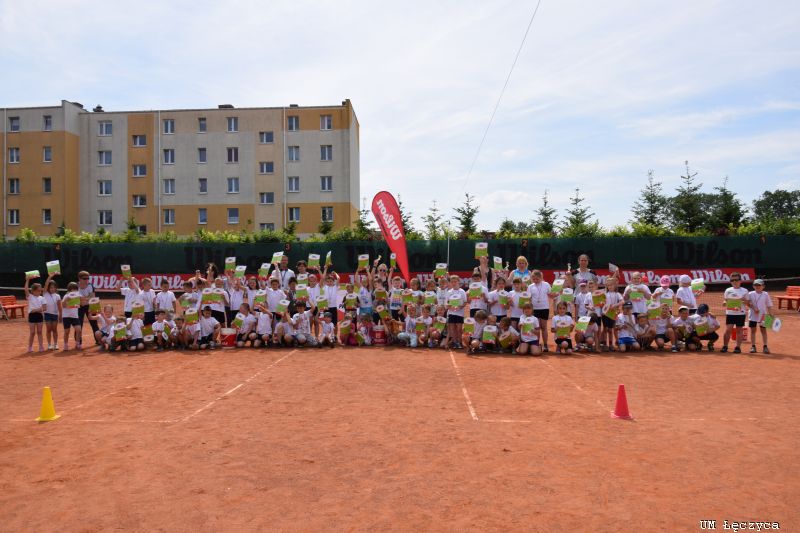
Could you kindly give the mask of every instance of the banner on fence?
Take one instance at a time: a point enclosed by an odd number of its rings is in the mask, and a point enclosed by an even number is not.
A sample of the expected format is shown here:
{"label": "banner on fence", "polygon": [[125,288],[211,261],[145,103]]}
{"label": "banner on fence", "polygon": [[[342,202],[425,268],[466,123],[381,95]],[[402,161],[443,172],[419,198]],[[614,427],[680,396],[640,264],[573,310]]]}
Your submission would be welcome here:
{"label": "banner on fence", "polygon": [[[670,277],[671,285],[678,285],[678,281],[681,275],[687,275],[693,279],[702,278],[706,284],[729,284],[731,272],[739,272],[744,282],[752,281],[755,277],[755,270],[751,268],[727,268],[691,269],[645,269],[639,270],[646,278],[649,285],[657,285],[661,276],[666,275]],[[194,274],[139,274],[135,273],[131,276],[138,279],[151,278],[154,289],[159,289],[163,280],[168,281],[170,290],[182,290],[183,281],[194,278]],[[118,284],[122,274],[90,274],[90,282],[97,292],[113,292],[118,290]],[[550,283],[565,274],[565,270],[543,270],[544,280]],[[637,270],[621,270],[620,279],[620,284],[625,285],[630,281],[632,273]],[[433,278],[433,272],[411,272],[411,277],[417,277],[424,281]],[[449,273],[460,276],[465,283],[469,281],[472,271],[454,271]],[[601,282],[611,273],[607,270],[600,269],[595,271]],[[342,275],[341,282],[352,281],[352,274]],[[246,277],[255,276],[258,272],[249,272]]]}

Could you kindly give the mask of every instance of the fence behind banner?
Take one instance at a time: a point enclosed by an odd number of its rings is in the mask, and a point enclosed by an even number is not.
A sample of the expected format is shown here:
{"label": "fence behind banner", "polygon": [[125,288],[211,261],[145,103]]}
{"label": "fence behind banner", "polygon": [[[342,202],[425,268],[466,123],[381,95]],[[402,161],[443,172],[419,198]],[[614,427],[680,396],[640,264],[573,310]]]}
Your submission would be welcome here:
{"label": "fence behind banner", "polygon": [[[526,239],[489,241],[489,256],[499,256],[513,266],[518,255],[527,257],[532,268],[556,272],[565,270],[568,263],[576,268],[580,254],[588,254],[591,268],[604,269],[610,261],[625,270],[639,269],[664,270],[668,273],[701,270],[726,272],[733,268],[750,268],[758,276],[792,276],[800,274],[800,236],[767,236],[758,237],[616,238],[586,239]],[[32,244],[0,243],[0,286],[20,286],[20,274],[35,268],[45,272],[45,262],[57,259],[61,262],[62,280],[73,280],[79,270],[87,270],[94,274],[119,274],[121,264],[130,264],[134,273],[183,274],[205,269],[210,261],[223,268],[225,257],[236,256],[238,264],[246,266],[248,273],[253,273],[277,251],[283,251],[290,256],[290,265],[312,253],[325,254],[331,250],[334,269],[341,273],[351,273],[356,269],[358,254],[369,253],[371,260],[380,255],[387,264],[390,250],[384,241],[366,242],[229,244],[184,243]],[[412,273],[430,273],[438,262],[448,261],[451,272],[468,272],[476,263],[474,257],[475,241],[454,240],[448,241],[408,241],[409,267]]]}

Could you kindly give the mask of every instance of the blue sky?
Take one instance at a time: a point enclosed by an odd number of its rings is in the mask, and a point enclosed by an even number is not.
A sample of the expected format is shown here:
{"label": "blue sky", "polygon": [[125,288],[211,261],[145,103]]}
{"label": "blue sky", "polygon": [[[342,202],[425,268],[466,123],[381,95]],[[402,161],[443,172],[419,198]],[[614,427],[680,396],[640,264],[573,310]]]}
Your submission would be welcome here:
{"label": "blue sky", "polygon": [[121,3],[86,0],[57,2],[0,0],[1,63],[4,71],[0,106],[56,105],[62,98],[115,110],[215,106],[223,102],[239,106],[324,105],[351,98],[361,123],[361,196],[369,198],[383,188],[400,195],[419,221],[434,200],[448,216],[468,191],[479,199],[479,227],[495,230],[504,218],[529,221],[547,188],[553,205],[562,212],[577,186],[605,228],[625,223],[649,169],[672,192],[687,160],[708,192],[728,175],[730,185],[748,204],[765,189],[800,187],[800,4],[793,2],[661,2],[544,0],[470,180],[465,177],[535,4],[531,1],[457,1],[388,3],[359,1],[185,1]]}

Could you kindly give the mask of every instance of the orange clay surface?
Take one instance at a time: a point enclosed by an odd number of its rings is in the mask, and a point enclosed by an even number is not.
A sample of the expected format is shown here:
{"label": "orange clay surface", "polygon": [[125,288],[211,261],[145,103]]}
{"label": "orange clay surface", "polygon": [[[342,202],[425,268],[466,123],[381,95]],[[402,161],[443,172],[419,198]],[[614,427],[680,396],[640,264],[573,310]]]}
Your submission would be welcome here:
{"label": "orange clay surface", "polygon": [[[446,351],[373,348],[256,350],[252,349],[110,355],[95,349],[26,355],[27,323],[0,321],[0,531],[192,531],[337,530],[698,531],[701,519],[737,521],[776,521],[784,531],[800,531],[800,360],[799,313],[783,311],[783,331],[770,337],[772,355],[746,354],[673,353],[474,357]],[[51,386],[60,420],[36,424],[43,386]],[[625,383],[634,422],[610,418],[619,383]],[[719,311],[720,297],[711,295],[712,306]]]}

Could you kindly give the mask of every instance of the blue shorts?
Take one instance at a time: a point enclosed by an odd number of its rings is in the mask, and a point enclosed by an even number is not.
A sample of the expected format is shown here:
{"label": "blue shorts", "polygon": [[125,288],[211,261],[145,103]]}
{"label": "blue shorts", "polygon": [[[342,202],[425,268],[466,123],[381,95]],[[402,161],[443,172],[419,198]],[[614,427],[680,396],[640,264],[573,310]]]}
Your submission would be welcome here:
{"label": "blue shorts", "polygon": [[628,346],[632,345],[636,343],[636,339],[631,337],[620,337],[618,340],[618,345],[623,346],[623,345]]}
{"label": "blue shorts", "polygon": [[360,307],[359,310],[358,314],[361,315],[372,315],[373,313],[373,308],[371,307]]}

